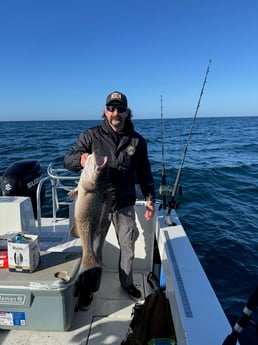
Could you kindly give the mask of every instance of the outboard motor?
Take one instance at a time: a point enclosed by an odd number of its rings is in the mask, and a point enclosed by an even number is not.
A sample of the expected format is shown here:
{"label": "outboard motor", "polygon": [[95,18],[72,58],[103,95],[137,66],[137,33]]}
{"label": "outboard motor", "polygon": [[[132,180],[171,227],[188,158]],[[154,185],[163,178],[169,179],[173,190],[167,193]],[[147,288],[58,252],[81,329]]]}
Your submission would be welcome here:
{"label": "outboard motor", "polygon": [[[32,205],[35,219],[37,216],[37,200],[36,202],[37,189],[41,176],[41,168],[39,162],[35,160],[22,160],[16,162],[12,164],[7,168],[2,176],[1,183],[1,190],[3,196],[26,196],[31,198]],[[41,199],[41,204],[42,206],[45,194],[42,188]]]}

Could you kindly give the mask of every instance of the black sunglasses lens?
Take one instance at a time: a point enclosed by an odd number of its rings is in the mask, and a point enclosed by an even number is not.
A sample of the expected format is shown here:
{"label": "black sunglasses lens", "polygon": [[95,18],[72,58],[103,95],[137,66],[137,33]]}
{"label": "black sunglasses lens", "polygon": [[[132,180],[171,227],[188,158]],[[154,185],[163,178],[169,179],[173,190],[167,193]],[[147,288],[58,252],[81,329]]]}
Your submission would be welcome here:
{"label": "black sunglasses lens", "polygon": [[116,109],[118,113],[122,113],[126,111],[127,109],[126,107],[118,106],[108,106],[106,107],[108,111],[112,112],[116,111],[114,110]]}

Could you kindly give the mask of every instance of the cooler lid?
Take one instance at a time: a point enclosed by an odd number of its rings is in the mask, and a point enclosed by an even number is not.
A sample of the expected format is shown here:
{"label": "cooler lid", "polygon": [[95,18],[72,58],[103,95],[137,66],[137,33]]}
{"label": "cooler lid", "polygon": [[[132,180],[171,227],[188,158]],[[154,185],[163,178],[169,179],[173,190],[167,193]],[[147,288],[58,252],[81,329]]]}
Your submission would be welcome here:
{"label": "cooler lid", "polygon": [[40,263],[36,270],[32,273],[16,272],[11,272],[7,269],[1,269],[0,272],[1,276],[0,287],[28,287],[32,289],[38,289],[43,290],[68,288],[66,285],[73,284],[78,275],[81,259],[81,254],[72,252],[41,252],[41,258]]}

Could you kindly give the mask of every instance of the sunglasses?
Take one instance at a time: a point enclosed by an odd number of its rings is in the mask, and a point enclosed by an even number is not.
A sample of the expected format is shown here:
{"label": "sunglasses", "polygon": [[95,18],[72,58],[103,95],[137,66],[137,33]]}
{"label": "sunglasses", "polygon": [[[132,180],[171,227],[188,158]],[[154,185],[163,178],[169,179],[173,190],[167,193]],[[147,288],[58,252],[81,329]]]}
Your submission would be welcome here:
{"label": "sunglasses", "polygon": [[111,106],[106,106],[106,109],[111,112],[114,112],[115,110],[116,109],[118,113],[123,113],[127,111],[127,107],[120,106],[114,105],[109,105]]}

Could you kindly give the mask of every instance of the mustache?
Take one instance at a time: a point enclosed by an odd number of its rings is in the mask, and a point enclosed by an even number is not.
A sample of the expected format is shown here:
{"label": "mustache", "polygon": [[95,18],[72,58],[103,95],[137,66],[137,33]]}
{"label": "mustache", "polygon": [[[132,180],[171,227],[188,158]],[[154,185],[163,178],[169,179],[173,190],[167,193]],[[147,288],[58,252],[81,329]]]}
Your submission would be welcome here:
{"label": "mustache", "polygon": [[113,116],[112,115],[111,120],[121,120],[122,119],[121,116],[117,115]]}

